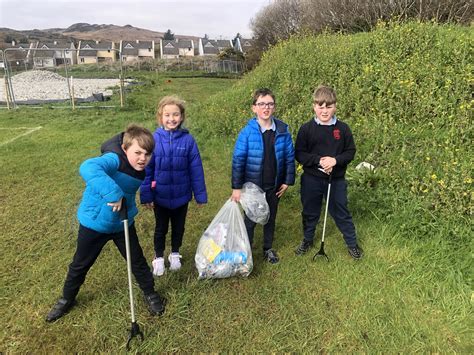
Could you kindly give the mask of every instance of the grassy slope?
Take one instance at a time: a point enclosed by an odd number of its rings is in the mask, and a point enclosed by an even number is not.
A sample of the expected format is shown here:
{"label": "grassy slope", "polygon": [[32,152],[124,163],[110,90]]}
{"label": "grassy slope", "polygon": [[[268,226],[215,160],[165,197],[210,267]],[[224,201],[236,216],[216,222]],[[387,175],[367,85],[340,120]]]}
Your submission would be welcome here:
{"label": "grassy slope", "polygon": [[[157,286],[170,301],[165,315],[158,319],[148,316],[137,287],[137,317],[145,333],[145,342],[133,346],[141,352],[172,351],[336,351],[405,352],[424,351],[443,352],[472,350],[466,321],[470,318],[469,289],[461,271],[466,259],[449,251],[450,241],[436,238],[433,242],[407,239],[396,217],[382,218],[384,207],[373,204],[359,180],[354,180],[351,201],[358,233],[366,252],[366,258],[357,264],[351,260],[333,223],[329,223],[327,247],[332,262],[311,262],[312,254],[297,259],[292,252],[300,240],[300,207],[297,185],[291,189],[280,205],[275,246],[280,252],[283,262],[274,266],[261,262],[261,240],[258,233],[254,257],[255,269],[249,278],[212,281],[197,281],[193,261],[194,251],[201,234],[230,193],[229,176],[234,134],[221,135],[216,139],[209,139],[206,133],[196,135],[202,154],[210,198],[208,206],[200,210],[191,205],[183,251],[185,262],[182,272],[167,275],[157,281]],[[0,239],[1,310],[5,325],[0,335],[0,351],[19,352],[33,351],[50,352],[115,352],[123,347],[129,324],[128,298],[125,265],[112,244],[107,246],[92,270],[78,297],[79,305],[68,316],[54,324],[46,324],[43,319],[58,294],[75,246],[75,229],[74,212],[83,186],[76,169],[83,159],[97,153],[99,144],[130,121],[141,122],[152,128],[154,104],[165,93],[180,93],[190,104],[189,117],[193,132],[212,121],[218,127],[213,115],[206,118],[202,107],[195,105],[213,93],[224,91],[233,82],[225,79],[173,79],[169,84],[165,77],[154,77],[155,84],[140,88],[129,99],[134,104],[130,110],[114,111],[21,110],[14,112],[0,112],[0,127],[43,126],[42,130],[2,147],[0,183],[0,216],[2,235]],[[152,214],[144,212],[136,221],[147,257],[152,257]],[[249,116],[247,93],[238,109]],[[233,97],[241,84],[227,94]],[[204,103],[211,107],[219,98]]]}

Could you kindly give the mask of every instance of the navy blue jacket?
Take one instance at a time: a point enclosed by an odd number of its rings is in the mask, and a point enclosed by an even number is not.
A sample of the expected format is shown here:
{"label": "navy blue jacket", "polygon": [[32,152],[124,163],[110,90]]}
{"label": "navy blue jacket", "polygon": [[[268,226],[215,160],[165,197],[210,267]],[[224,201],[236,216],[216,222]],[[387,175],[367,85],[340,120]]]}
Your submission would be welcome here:
{"label": "navy blue jacket", "polygon": [[140,196],[142,204],[153,202],[158,205],[166,208],[173,209],[180,207],[189,202],[192,198],[193,194],[197,203],[202,204],[207,203],[207,194],[203,168],[201,159],[197,144],[191,134],[187,130],[182,128],[174,131],[168,131],[160,127],[153,134],[155,141],[155,148],[150,162],[146,169],[146,176],[140,188]]}
{"label": "navy blue jacket", "polygon": [[[264,148],[263,137],[257,120],[254,116],[240,132],[235,145],[232,163],[232,189],[241,189],[245,182],[252,182],[261,187],[263,182],[263,170]],[[293,185],[295,181],[295,172],[294,149],[291,136],[287,125],[278,119],[273,118],[276,126],[275,139],[275,149],[277,168],[275,183],[275,188],[279,188],[282,184]]]}
{"label": "navy blue jacket", "polygon": [[135,216],[138,212],[135,201],[135,195],[142,182],[145,177],[145,171],[136,171],[129,163],[125,153],[122,149],[123,133],[115,136],[103,144],[101,148],[103,156],[87,159],[81,165],[79,171],[86,184],[82,199],[77,214],[80,224],[101,233],[115,233],[123,231],[123,224],[120,219],[119,212],[113,212],[112,207],[107,205],[107,203],[117,202],[124,196],[127,202],[129,225],[133,224]]}

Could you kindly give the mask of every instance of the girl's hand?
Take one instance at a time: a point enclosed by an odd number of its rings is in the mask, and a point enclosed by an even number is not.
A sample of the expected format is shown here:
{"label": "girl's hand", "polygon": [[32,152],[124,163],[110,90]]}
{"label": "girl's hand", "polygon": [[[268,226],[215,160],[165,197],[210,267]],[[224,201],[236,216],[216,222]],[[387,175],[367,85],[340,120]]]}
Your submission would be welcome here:
{"label": "girl's hand", "polygon": [[152,201],[151,203],[147,203],[143,204],[144,207],[148,209],[154,209],[154,204]]}
{"label": "girl's hand", "polygon": [[205,205],[203,204],[197,203],[197,207],[200,208],[201,208]]}

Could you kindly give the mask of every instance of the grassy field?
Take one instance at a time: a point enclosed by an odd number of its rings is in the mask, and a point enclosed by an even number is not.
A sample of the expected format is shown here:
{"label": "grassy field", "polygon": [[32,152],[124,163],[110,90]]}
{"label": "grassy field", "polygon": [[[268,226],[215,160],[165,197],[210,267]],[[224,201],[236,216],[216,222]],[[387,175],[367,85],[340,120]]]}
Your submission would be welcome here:
{"label": "grassy field", "polygon": [[[301,238],[300,206],[298,184],[291,188],[281,201],[274,246],[280,253],[281,263],[273,265],[263,262],[261,228],[257,229],[253,271],[249,278],[199,281],[194,265],[194,255],[199,238],[219,209],[230,195],[230,163],[235,135],[224,135],[211,138],[199,127],[220,124],[221,117],[202,117],[203,108],[211,95],[228,91],[236,80],[214,78],[175,78],[152,74],[143,74],[143,84],[127,97],[127,108],[114,110],[21,109],[14,111],[0,111],[0,144],[14,137],[13,128],[42,126],[39,130],[1,146],[0,235],[1,312],[4,325],[0,334],[0,353],[80,353],[124,351],[130,321],[126,269],[126,265],[113,244],[107,246],[92,269],[78,296],[78,305],[67,316],[52,324],[45,323],[44,317],[61,292],[63,281],[75,247],[77,228],[75,212],[84,185],[77,172],[81,160],[98,154],[100,143],[122,129],[128,122],[138,122],[154,129],[154,113],[157,100],[165,94],[178,93],[188,102],[189,125],[196,135],[203,159],[210,202],[202,209],[190,204],[183,249],[183,270],[156,279],[157,288],[168,300],[167,312],[160,318],[149,316],[139,290],[135,285],[137,319],[145,335],[145,342],[134,342],[131,350],[139,352],[391,352],[472,352],[472,318],[470,286],[462,271],[466,268],[466,257],[459,258],[458,247],[451,249],[452,240],[439,238],[406,238],[395,216],[384,218],[384,205],[378,206],[372,201],[364,179],[350,171],[350,203],[360,241],[367,255],[358,263],[351,259],[333,222],[329,221],[326,239],[326,249],[331,261],[312,262],[313,250],[307,256],[297,257],[293,253]],[[138,231],[147,259],[152,259],[154,218],[150,212],[142,209],[136,221]],[[251,116],[250,108],[240,107]]]}

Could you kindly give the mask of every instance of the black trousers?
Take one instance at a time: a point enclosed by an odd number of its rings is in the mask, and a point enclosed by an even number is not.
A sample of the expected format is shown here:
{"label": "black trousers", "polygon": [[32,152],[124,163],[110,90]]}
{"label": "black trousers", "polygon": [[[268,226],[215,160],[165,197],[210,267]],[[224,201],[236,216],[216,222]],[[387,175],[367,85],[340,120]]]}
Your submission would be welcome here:
{"label": "black trousers", "polygon": [[[302,215],[304,238],[307,241],[313,241],[316,227],[320,217],[323,198],[327,198],[328,183],[328,179],[318,177],[305,173],[301,177],[301,200],[303,207]],[[348,209],[347,190],[347,181],[343,178],[337,178],[332,180],[328,209],[329,213],[333,218],[338,228],[343,235],[345,242],[348,247],[356,247],[356,232],[351,215]]]}
{"label": "black trousers", "polygon": [[[278,207],[279,199],[276,195],[277,189],[272,189],[265,191],[266,200],[269,206],[270,215],[269,218],[268,223],[263,226],[263,249],[266,250],[271,249],[273,244],[275,228],[275,224]],[[254,233],[256,223],[252,221],[245,215],[244,221],[249,239],[250,245],[253,245]]]}
{"label": "black trousers", "polygon": [[155,230],[154,241],[155,257],[163,257],[165,248],[166,235],[168,232],[170,220],[171,222],[171,252],[178,252],[182,244],[183,237],[185,230],[185,222],[188,209],[188,202],[186,204],[175,209],[169,209],[155,204],[154,210],[156,223]]}
{"label": "black trousers", "polygon": [[[77,295],[82,284],[84,283],[87,273],[94,263],[105,245],[109,240],[113,240],[122,256],[126,259],[126,255],[125,236],[124,232],[110,234],[100,233],[96,231],[80,225],[78,235],[76,252],[70,265],[63,289],[63,297],[68,300],[73,300]],[[132,271],[140,287],[146,295],[154,291],[154,279],[143,253],[137,237],[135,226],[132,224],[129,228],[130,250]]]}

